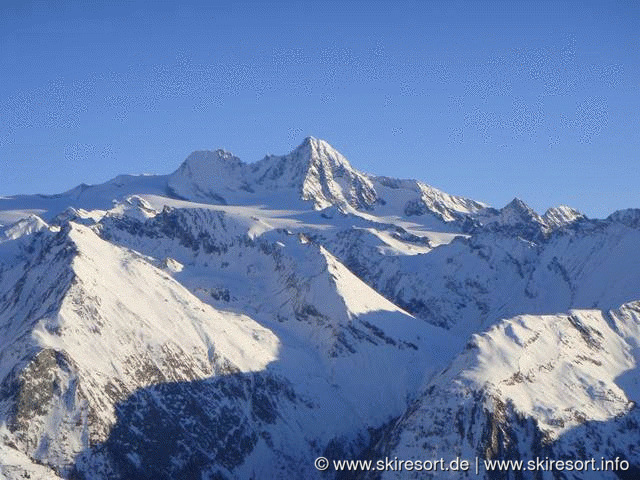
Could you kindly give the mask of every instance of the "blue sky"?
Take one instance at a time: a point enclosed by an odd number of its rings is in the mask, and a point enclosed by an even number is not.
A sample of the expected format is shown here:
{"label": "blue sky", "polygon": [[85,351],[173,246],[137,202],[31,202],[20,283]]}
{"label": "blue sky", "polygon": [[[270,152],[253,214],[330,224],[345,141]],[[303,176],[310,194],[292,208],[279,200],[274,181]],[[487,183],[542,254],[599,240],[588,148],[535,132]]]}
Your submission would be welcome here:
{"label": "blue sky", "polygon": [[268,154],[285,154],[310,135],[328,140],[359,169],[372,173],[421,179],[450,193],[465,195],[501,207],[517,195],[540,212],[553,205],[569,204],[594,217],[604,217],[616,209],[640,206],[640,8],[633,2],[480,2],[397,1],[123,2],[32,2],[0,1],[0,195],[61,192],[81,183],[100,183],[120,173],[170,173],[192,150],[226,148],[250,163]]}

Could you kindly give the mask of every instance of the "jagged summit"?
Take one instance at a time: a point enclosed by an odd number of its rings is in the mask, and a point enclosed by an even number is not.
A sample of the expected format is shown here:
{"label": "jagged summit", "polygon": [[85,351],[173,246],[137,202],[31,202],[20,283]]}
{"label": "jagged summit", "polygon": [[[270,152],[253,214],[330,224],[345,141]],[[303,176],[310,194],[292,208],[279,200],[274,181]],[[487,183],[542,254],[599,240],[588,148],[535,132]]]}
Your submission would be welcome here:
{"label": "jagged summit", "polygon": [[509,236],[516,236],[530,241],[537,242],[542,241],[547,238],[550,232],[556,228],[564,226],[561,222],[548,222],[546,218],[541,216],[522,200],[516,197],[501,209],[497,209],[489,208],[484,211],[479,212],[477,216],[471,218],[467,226],[467,230],[476,232],[483,230],[495,232],[501,232],[501,234]]}
{"label": "jagged summit", "polygon": [[368,211],[387,205],[385,212],[396,215],[421,216],[428,214],[446,222],[455,221],[459,216],[479,212],[488,206],[479,202],[447,194],[416,180],[404,180],[368,175],[354,168],[348,160],[327,141],[309,136],[287,155],[268,155],[256,163],[246,164],[229,152],[222,150],[194,152],[186,159],[178,170],[168,177],[169,191],[179,197],[211,203],[226,204],[237,203],[246,204],[277,192],[289,192],[290,201],[299,200],[310,202],[316,211],[332,206]]}
{"label": "jagged summit", "polygon": [[267,155],[260,161],[252,165],[252,170],[256,182],[271,188],[282,187],[297,187],[302,185],[312,169],[324,164],[332,168],[340,166],[352,168],[348,161],[326,141],[318,140],[313,137],[307,137],[301,144],[288,154],[283,156]]}
{"label": "jagged summit", "polygon": [[252,166],[255,182],[266,189],[293,188],[299,191],[302,199],[312,201],[316,210],[335,205],[349,205],[355,208],[368,209],[378,198],[370,180],[362,173],[354,169],[345,157],[325,141],[307,137],[297,148],[287,155],[281,156],[269,156]]}
{"label": "jagged summit", "polygon": [[348,164],[349,163],[328,141],[311,136],[306,136],[303,140],[291,153],[302,150],[309,151],[327,150],[341,156],[344,161]]}
{"label": "jagged summit", "polygon": [[585,215],[577,210],[565,205],[559,205],[561,206],[549,208],[542,217],[547,224],[551,227],[561,227],[572,223],[578,220],[586,218]]}
{"label": "jagged summit", "polygon": [[514,199],[501,209],[502,212],[507,213],[512,213],[516,214],[520,216],[525,216],[533,218],[538,217],[537,213],[522,200],[516,197]]}
{"label": "jagged summit", "polygon": [[516,220],[528,221],[545,226],[550,229],[560,228],[570,224],[578,220],[586,218],[584,214],[573,208],[565,205],[550,208],[541,216],[519,198],[514,198],[511,202],[501,209],[500,211],[504,219],[513,221]]}
{"label": "jagged summit", "polygon": [[586,219],[585,215],[575,209],[565,205],[549,208],[542,216],[537,213],[523,201],[518,198],[516,198],[500,210],[503,220],[507,223],[531,223],[539,226],[544,231],[549,231],[564,227],[582,219]]}
{"label": "jagged summit", "polygon": [[290,153],[282,156],[270,155],[253,164],[246,164],[229,152],[222,150],[193,152],[183,163],[180,168],[169,177],[168,184],[170,190],[178,196],[221,203],[229,203],[230,198],[236,198],[238,193],[251,194],[277,190],[292,190],[299,199],[313,202],[314,208],[319,209],[334,205],[368,209],[376,201],[377,197],[370,180],[351,166],[347,159],[331,146],[328,142],[311,137],[306,137],[303,142]]}

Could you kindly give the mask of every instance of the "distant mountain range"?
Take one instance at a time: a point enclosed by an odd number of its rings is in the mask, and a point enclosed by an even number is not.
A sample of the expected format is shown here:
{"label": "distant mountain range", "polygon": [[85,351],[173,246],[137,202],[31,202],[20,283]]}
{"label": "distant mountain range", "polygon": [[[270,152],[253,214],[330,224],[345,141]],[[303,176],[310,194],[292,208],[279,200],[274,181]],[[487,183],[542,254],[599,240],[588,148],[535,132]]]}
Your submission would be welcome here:
{"label": "distant mountain range", "polygon": [[[101,185],[81,185],[63,194],[0,197],[0,477],[10,479],[250,479],[333,478],[640,479],[640,209],[619,210],[605,219],[592,219],[565,205],[538,214],[517,198],[500,210],[470,199],[451,195],[418,181],[376,176],[360,172],[325,141],[309,137],[291,153],[247,164],[224,150],[193,152],[172,175],[121,175]],[[480,471],[336,471],[332,462],[325,472],[313,467],[316,457],[330,460],[427,459],[479,459]],[[537,458],[583,460],[623,459],[618,471],[487,469],[484,460],[528,460]]]}

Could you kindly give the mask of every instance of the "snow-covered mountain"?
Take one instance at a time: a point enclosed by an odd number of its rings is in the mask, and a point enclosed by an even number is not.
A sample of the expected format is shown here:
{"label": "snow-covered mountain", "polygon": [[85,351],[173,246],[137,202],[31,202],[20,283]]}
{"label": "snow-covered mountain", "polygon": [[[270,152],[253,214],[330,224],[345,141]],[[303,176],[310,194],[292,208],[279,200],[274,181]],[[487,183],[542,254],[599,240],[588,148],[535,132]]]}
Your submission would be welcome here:
{"label": "snow-covered mountain", "polygon": [[168,184],[171,191],[184,198],[224,204],[233,203],[254,203],[256,198],[263,198],[278,191],[279,195],[290,193],[291,197],[311,202],[315,209],[322,209],[334,205],[359,209],[370,209],[378,199],[371,181],[367,176],[355,170],[343,156],[326,142],[309,137],[290,154],[282,156],[267,156],[258,162],[248,166],[230,153],[221,150],[195,152],[189,156],[177,171],[169,177]]}
{"label": "snow-covered mountain", "polygon": [[[565,205],[539,215],[518,198],[500,209],[441,191],[422,182],[369,175],[359,171],[325,141],[308,137],[294,152],[248,164],[222,150],[193,152],[172,175],[122,175],[101,185],[82,185],[62,194],[0,197],[0,474],[7,478],[131,479],[136,478],[332,478],[346,474],[314,469],[314,459],[438,458],[527,459],[538,457],[624,458],[630,468],[617,475],[633,475],[640,466],[638,417],[640,341],[640,214],[631,208],[596,221]],[[558,472],[483,472],[482,478],[558,478]],[[346,478],[410,478],[419,472],[352,471]],[[563,472],[564,478],[605,478],[594,473]],[[447,472],[428,472],[436,478],[449,478]]]}
{"label": "snow-covered mountain", "polygon": [[[573,310],[566,314],[538,316],[524,315],[502,321],[480,334],[474,335],[466,347],[445,370],[432,379],[402,417],[386,431],[375,452],[375,457],[424,458],[450,457],[452,452],[463,458],[504,459],[527,462],[534,457],[573,461],[597,459],[596,468],[601,468],[601,459],[623,458],[630,463],[629,468],[619,472],[585,469],[563,472],[509,472],[511,478],[558,478],[595,479],[638,478],[640,418],[636,405],[640,399],[640,380],[637,369],[640,354],[637,341],[640,334],[640,304],[633,302],[613,311],[589,310]],[[422,478],[420,474],[384,472],[378,478]],[[485,478],[504,478],[508,475],[490,471],[482,461],[479,472]],[[460,478],[460,472],[440,472],[438,478]]]}

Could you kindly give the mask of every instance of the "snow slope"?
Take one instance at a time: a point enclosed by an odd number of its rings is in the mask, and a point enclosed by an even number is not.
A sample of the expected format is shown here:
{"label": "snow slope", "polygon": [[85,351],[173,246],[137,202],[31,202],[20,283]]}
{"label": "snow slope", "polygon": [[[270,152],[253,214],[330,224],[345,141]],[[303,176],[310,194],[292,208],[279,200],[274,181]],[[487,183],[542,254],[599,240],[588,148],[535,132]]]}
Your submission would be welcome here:
{"label": "snow slope", "polygon": [[[640,305],[635,301],[611,312],[595,310],[574,310],[567,314],[548,316],[522,316],[500,322],[486,332],[474,336],[465,350],[439,375],[426,385],[422,396],[388,432],[378,446],[378,455],[411,459],[460,456],[472,460],[476,457],[489,458],[531,459],[536,457],[562,459],[614,458],[622,456],[636,466],[640,460],[637,445],[639,419],[636,404],[640,400],[638,382],[640,323]],[[618,478],[614,472],[565,472],[566,478]],[[405,472],[401,475],[390,473],[381,474],[381,478],[422,478]],[[460,472],[443,473],[438,478],[459,478]],[[492,472],[480,471],[480,478],[492,478]],[[523,478],[539,478],[532,472],[527,472]],[[504,478],[517,478],[517,472],[512,471]],[[542,478],[556,478],[549,472],[542,474]]]}
{"label": "snow slope", "polygon": [[358,171],[327,142],[310,137],[291,153],[246,164],[225,150],[193,152],[172,175],[120,176],[101,185],[82,185],[62,194],[0,197],[0,473],[8,478],[257,478],[332,478],[313,469],[314,458],[436,457],[529,458],[533,456],[622,456],[638,469],[638,331],[640,288],[640,209],[623,210],[597,221],[563,205],[540,215],[518,198],[500,209],[441,191],[420,181],[375,176]]}

